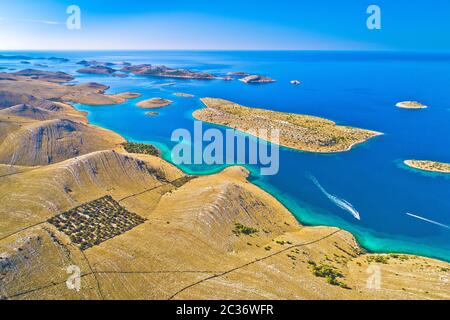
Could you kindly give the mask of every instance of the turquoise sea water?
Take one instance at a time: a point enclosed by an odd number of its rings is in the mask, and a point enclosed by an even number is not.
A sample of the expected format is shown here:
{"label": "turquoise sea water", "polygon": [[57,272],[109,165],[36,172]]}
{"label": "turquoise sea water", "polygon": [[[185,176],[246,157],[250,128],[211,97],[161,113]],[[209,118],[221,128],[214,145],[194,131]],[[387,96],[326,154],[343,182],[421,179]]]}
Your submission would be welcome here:
{"label": "turquoise sea water", "polygon": [[[450,175],[426,173],[408,168],[401,163],[406,159],[428,159],[450,163],[450,55],[350,52],[219,52],[153,51],[149,52],[43,52],[19,53],[23,55],[65,57],[71,61],[63,63],[38,61],[47,64],[46,68],[20,64],[19,61],[0,59],[0,67],[20,69],[29,68],[65,71],[76,75],[76,82],[96,81],[111,86],[110,93],[127,91],[140,92],[143,96],[115,106],[96,106],[76,105],[81,110],[87,111],[90,122],[115,131],[129,140],[153,143],[162,149],[164,158],[170,161],[171,135],[176,128],[193,129],[192,111],[202,106],[198,97],[220,97],[245,105],[283,111],[321,116],[342,124],[380,131],[384,134],[343,153],[323,154],[306,153],[284,148],[280,149],[280,172],[274,176],[260,176],[258,166],[247,166],[252,173],[251,180],[275,196],[304,224],[337,226],[352,232],[367,250],[377,252],[400,252],[424,255],[450,261],[450,229],[408,216],[407,212],[450,226]],[[238,81],[221,81],[181,80],[139,77],[121,78],[77,74],[77,62],[83,59],[90,60],[161,64],[173,67],[205,71],[221,75],[231,71],[241,71],[267,75],[277,80],[274,84],[260,85],[246,85]],[[174,105],[158,110],[159,116],[151,117],[144,114],[147,110],[136,107],[136,102],[153,97],[167,98],[174,101]],[[361,220],[357,220],[349,213],[330,201],[310,179],[310,175],[314,176],[328,192],[351,203],[361,214]],[[187,173],[208,174],[222,170],[223,166],[190,165],[180,167]],[[397,109],[394,104],[406,100],[418,100],[431,107],[418,111]],[[195,98],[175,97],[174,92],[194,93]],[[300,87],[288,83],[294,79],[302,80]],[[203,124],[204,128],[224,128],[209,124]]]}

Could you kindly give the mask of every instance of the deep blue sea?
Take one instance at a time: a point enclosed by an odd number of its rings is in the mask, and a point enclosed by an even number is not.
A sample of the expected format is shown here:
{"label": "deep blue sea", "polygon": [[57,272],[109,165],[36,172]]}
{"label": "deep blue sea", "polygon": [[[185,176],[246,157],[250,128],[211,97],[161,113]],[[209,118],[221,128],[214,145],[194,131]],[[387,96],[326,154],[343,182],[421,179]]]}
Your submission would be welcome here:
{"label": "deep blue sea", "polygon": [[[280,152],[280,172],[274,176],[260,176],[257,167],[248,166],[252,173],[251,180],[280,200],[303,224],[336,226],[352,232],[363,247],[372,252],[399,252],[423,255],[450,261],[450,229],[444,226],[450,226],[450,175],[426,173],[405,167],[401,162],[406,159],[422,159],[450,162],[450,55],[445,54],[362,52],[253,52],[157,51],[133,52],[22,52],[18,54],[40,57],[54,56],[68,58],[69,62],[60,63],[42,60],[31,61],[32,65],[25,65],[16,60],[0,60],[0,67],[4,67],[6,72],[28,68],[65,71],[77,76],[75,82],[96,81],[110,86],[110,94],[126,91],[141,92],[143,96],[115,106],[97,106],[75,105],[79,109],[89,112],[89,122],[115,131],[131,141],[153,143],[164,151],[163,157],[171,162],[171,133],[178,128],[193,129],[192,111],[202,106],[199,97],[215,97],[227,99],[243,105],[324,117],[342,124],[380,131],[384,134],[343,153],[327,154],[306,153],[284,148]],[[121,78],[76,74],[80,66],[75,63],[82,59],[109,62],[128,61],[134,64],[141,63],[162,64],[172,67],[199,70],[221,75],[231,71],[239,71],[267,75],[277,80],[274,84],[247,85],[237,81],[209,80],[183,80],[137,77]],[[134,106],[138,101],[158,96],[172,100],[174,104],[159,110],[160,114],[154,117],[145,115],[146,110]],[[326,191],[350,203],[360,212],[361,220],[356,219],[329,199],[310,179],[309,175],[314,175]],[[188,173],[207,174],[221,170],[221,166],[193,165],[180,167]],[[396,108],[395,103],[406,100],[416,100],[428,105],[428,109],[416,111]],[[174,92],[194,93],[195,98],[175,97]],[[405,214],[409,213],[443,224],[437,225]],[[303,82],[298,87],[289,83],[295,78]],[[224,128],[209,124],[204,124],[204,128]]]}

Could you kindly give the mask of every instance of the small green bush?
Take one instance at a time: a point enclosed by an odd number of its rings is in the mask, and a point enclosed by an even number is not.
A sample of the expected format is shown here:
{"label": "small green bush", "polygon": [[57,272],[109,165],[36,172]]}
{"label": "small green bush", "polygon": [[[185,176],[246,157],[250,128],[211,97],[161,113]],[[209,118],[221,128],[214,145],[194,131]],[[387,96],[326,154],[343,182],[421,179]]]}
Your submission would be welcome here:
{"label": "small green bush", "polygon": [[237,236],[241,234],[247,235],[251,235],[259,232],[258,230],[254,228],[248,227],[240,223],[235,223],[233,233],[237,235]]}

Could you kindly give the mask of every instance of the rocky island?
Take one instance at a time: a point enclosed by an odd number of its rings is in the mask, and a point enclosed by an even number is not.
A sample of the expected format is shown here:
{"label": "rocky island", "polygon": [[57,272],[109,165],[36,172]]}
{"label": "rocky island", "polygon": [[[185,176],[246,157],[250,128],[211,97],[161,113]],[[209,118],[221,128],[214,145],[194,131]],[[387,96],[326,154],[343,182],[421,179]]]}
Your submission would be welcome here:
{"label": "rocky island", "polygon": [[194,95],[186,93],[182,93],[178,92],[173,94],[176,96],[181,97],[186,97],[190,98],[194,97]]}
{"label": "rocky island", "polygon": [[62,63],[69,62],[69,60],[65,58],[53,57],[45,58],[47,57],[34,57],[22,55],[4,55],[0,54],[0,59],[3,60],[22,60],[26,61],[27,60],[47,60],[59,63]]}
{"label": "rocky island", "polygon": [[131,73],[135,75],[148,76],[158,77],[173,78],[198,79],[203,80],[207,80],[216,79],[215,76],[208,73],[202,72],[193,71],[181,69],[175,69],[164,66],[154,66],[150,64],[144,64],[138,65],[126,66],[120,70],[123,72],[127,72]]}
{"label": "rocky island", "polygon": [[254,75],[250,75],[240,79],[238,80],[247,84],[255,84],[270,83],[275,82],[275,80],[271,78],[266,76]]}
{"label": "rocky island", "polygon": [[128,77],[128,74],[121,72],[116,72],[112,75],[115,77],[121,78],[125,78]]}
{"label": "rocky island", "polygon": [[61,83],[68,82],[74,80],[74,77],[66,73],[62,72],[53,72],[31,69],[26,69],[13,73],[13,75],[27,77],[31,77],[29,78],[34,79],[41,80],[50,82]]}
{"label": "rocky island", "polygon": [[119,66],[130,66],[131,64],[131,63],[123,61],[121,62],[102,62],[94,60],[82,60],[80,61],[75,64],[80,65],[87,67],[90,66],[104,66],[108,67]]}
{"label": "rocky island", "polygon": [[[3,100],[0,105],[11,103],[19,104],[21,103],[36,104],[42,107],[49,108],[61,108],[61,101],[80,103],[90,105],[103,105],[120,104],[131,98],[141,96],[137,93],[104,94],[109,87],[101,84],[92,82],[73,85],[64,83],[74,78],[64,73],[58,72],[31,71],[27,70],[16,73],[0,73],[0,79],[1,83],[0,92],[0,96]],[[46,98],[44,100],[39,98],[41,96]],[[55,102],[49,105],[49,101]],[[58,105],[58,107],[52,107],[52,105]]]}
{"label": "rocky island", "polygon": [[425,171],[443,173],[450,173],[450,165],[449,163],[445,163],[433,161],[423,160],[405,160],[404,163],[406,165],[413,168]]}
{"label": "rocky island", "polygon": [[138,103],[136,105],[142,108],[150,109],[157,108],[161,108],[169,105],[173,103],[172,101],[166,99],[160,98],[153,98],[151,99],[145,100]]}
{"label": "rocky island", "polygon": [[119,62],[115,63],[111,62],[99,62],[94,60],[90,61],[83,60],[76,63],[85,67],[77,71],[78,73],[91,74],[107,75],[111,75],[115,77],[123,78],[128,77],[128,73],[117,70],[112,67],[116,66],[120,66],[122,67],[131,66],[131,64],[127,62]]}
{"label": "rocky island", "polygon": [[236,76],[245,77],[250,75],[249,73],[243,72],[237,71],[239,72],[228,72],[227,75],[230,76]]}
{"label": "rocky island", "polygon": [[415,101],[404,101],[396,104],[396,107],[400,108],[409,109],[424,109],[429,107],[425,105],[424,105],[419,102]]}
{"label": "rocky island", "polygon": [[279,112],[269,110],[246,107],[226,100],[214,98],[203,98],[201,100],[206,107],[195,111],[193,115],[196,119],[237,129],[250,134],[254,134],[253,128],[278,129],[280,132],[280,145],[299,150],[313,152],[320,152],[324,153],[348,151],[355,145],[363,142],[382,133],[374,131],[338,125],[334,122],[329,120],[313,116]]}
{"label": "rocky island", "polygon": [[47,60],[59,63],[66,63],[70,61],[70,60],[66,58],[54,57],[50,57],[48,58],[37,58],[40,59],[47,59]]}
{"label": "rocky island", "polygon": [[77,70],[78,73],[90,74],[109,75],[113,74],[116,70],[106,66],[94,65],[96,66],[90,66]]}
{"label": "rocky island", "polygon": [[111,67],[116,65],[116,63],[106,62],[101,62],[94,60],[89,61],[85,60],[83,60],[76,63],[79,65],[81,65],[86,67],[93,66],[98,66]]}

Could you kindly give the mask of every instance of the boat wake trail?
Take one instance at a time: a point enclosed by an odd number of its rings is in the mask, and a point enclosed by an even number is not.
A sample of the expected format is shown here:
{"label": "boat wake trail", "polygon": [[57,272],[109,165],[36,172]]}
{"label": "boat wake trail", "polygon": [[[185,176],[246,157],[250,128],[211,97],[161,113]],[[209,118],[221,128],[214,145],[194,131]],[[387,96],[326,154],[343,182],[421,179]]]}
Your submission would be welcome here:
{"label": "boat wake trail", "polygon": [[361,220],[359,212],[354,208],[352,204],[347,201],[329,193],[324,189],[314,176],[310,175],[309,177],[313,182],[322,192],[325,196],[339,207],[347,211],[353,215],[357,220]]}
{"label": "boat wake trail", "polygon": [[406,213],[406,215],[413,217],[417,219],[425,221],[435,225],[449,229],[450,229],[450,226],[434,221],[420,216],[409,213]]}

